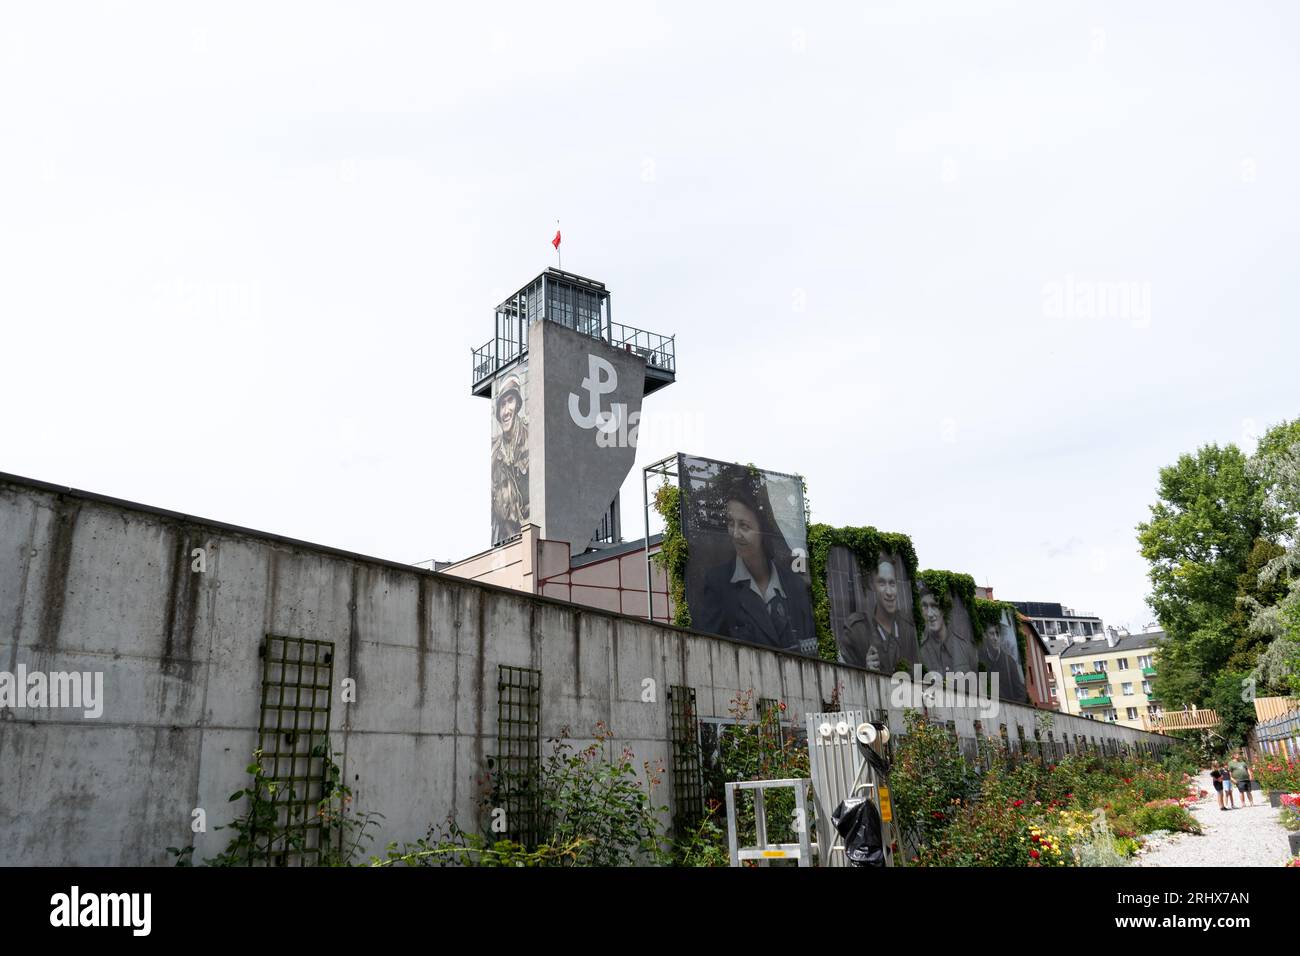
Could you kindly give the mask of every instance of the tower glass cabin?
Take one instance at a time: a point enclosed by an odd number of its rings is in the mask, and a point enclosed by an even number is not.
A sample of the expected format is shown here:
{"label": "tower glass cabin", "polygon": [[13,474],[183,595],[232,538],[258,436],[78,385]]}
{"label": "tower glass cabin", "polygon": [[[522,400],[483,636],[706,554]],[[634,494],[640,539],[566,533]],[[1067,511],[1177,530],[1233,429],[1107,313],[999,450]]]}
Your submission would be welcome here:
{"label": "tower glass cabin", "polygon": [[621,324],[612,320],[610,294],[603,283],[553,268],[548,268],[495,308],[495,335],[486,343],[472,352],[472,395],[491,398],[492,380],[502,371],[526,358],[528,349],[528,325],[537,319],[552,322],[642,357],[646,364],[644,394],[649,394],[675,381],[675,338]]}

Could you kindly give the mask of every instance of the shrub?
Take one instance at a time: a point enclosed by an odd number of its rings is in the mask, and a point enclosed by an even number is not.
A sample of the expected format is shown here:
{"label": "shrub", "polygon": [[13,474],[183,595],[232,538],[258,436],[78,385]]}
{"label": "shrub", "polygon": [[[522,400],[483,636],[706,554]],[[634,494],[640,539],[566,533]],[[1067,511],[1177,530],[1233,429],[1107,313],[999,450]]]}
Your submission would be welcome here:
{"label": "shrub", "polygon": [[918,850],[933,842],[954,820],[961,805],[972,796],[978,783],[978,774],[966,761],[952,735],[943,727],[929,721],[917,712],[908,710],[905,716],[906,734],[898,745],[889,780],[898,828],[905,839]]}
{"label": "shrub", "polygon": [[1134,825],[1138,833],[1147,833],[1163,830],[1198,834],[1202,832],[1200,825],[1185,808],[1177,803],[1160,802],[1153,805],[1147,805],[1140,808],[1133,815]]}

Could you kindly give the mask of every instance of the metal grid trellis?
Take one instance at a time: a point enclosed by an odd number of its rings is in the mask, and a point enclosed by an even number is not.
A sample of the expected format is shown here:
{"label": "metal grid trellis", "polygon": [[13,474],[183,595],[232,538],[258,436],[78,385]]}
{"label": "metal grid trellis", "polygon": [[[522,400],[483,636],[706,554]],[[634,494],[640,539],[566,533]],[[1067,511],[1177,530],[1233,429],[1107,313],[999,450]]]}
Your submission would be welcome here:
{"label": "metal grid trellis", "polygon": [[319,858],[323,848],[323,819],[315,811],[326,792],[334,646],[332,642],[268,635],[260,653],[264,661],[258,745],[267,781],[277,784],[271,799],[276,806],[276,835],[270,839],[271,861],[278,865],[305,865]]}
{"label": "metal grid trellis", "polygon": [[541,839],[540,742],[541,670],[498,664],[498,747],[495,755],[496,785],[495,799],[506,814],[506,829],[513,839],[529,847],[535,846]]}
{"label": "metal grid trellis", "polygon": [[672,748],[672,785],[674,796],[673,822],[676,833],[682,835],[697,827],[704,814],[703,785],[695,689],[687,686],[674,685],[669,688],[670,718],[670,736]]}

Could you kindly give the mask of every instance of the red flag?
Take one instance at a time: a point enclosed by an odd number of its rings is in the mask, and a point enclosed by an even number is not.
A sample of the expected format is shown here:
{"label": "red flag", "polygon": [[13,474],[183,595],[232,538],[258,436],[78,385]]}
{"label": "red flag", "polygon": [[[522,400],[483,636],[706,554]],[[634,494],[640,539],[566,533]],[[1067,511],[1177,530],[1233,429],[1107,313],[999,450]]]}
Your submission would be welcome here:
{"label": "red flag", "polygon": [[561,242],[561,234],[558,228],[554,238],[552,241],[552,245],[558,250],[559,246]]}

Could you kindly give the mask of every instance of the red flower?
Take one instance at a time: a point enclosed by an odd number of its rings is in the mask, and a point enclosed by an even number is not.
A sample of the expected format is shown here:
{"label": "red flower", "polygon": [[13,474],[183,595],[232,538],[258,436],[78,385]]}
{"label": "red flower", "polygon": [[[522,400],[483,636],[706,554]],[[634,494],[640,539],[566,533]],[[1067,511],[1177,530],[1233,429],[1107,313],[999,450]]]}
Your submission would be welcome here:
{"label": "red flower", "polygon": [[779,705],[779,710],[783,712],[787,710],[786,705],[784,702],[780,702]]}
{"label": "red flower", "polygon": [[944,819],[944,815],[942,811],[937,810],[932,812],[932,817],[937,820],[941,820]]}
{"label": "red flower", "polygon": [[1038,859],[1040,855],[1036,849],[1030,849],[1029,853],[1030,857],[1034,859]]}
{"label": "red flower", "polygon": [[1018,799],[1013,802],[1013,806],[1018,808],[1024,805],[1024,801],[1022,799]]}

